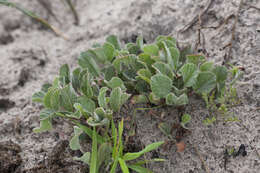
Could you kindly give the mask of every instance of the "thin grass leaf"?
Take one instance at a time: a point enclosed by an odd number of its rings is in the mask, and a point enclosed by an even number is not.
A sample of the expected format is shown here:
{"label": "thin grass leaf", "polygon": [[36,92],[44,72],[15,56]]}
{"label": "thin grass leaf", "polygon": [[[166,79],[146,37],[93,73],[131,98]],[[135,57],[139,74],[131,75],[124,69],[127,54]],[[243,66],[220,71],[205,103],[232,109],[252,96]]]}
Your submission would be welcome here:
{"label": "thin grass leaf", "polygon": [[118,158],[121,169],[123,172],[124,173],[129,173],[129,170],[124,160],[120,158],[119,159]]}
{"label": "thin grass leaf", "polygon": [[113,147],[112,158],[115,159],[116,158],[116,154],[117,142],[117,128],[116,130],[115,125],[113,121],[112,121],[111,125],[112,135],[113,143]]}
{"label": "thin grass leaf", "polygon": [[127,165],[129,168],[137,172],[138,173],[152,173],[152,171],[139,165],[133,164],[131,165]]}
{"label": "thin grass leaf", "polygon": [[4,0],[0,0],[0,5],[4,5],[9,7],[14,8],[18,10],[28,16],[39,22],[45,26],[53,31],[56,35],[61,37],[65,39],[66,40],[67,40],[69,39],[65,36],[57,29],[53,26],[51,25],[45,20],[39,17],[35,14],[32,12],[21,7],[20,6],[19,4],[11,2]]}
{"label": "thin grass leaf", "polygon": [[133,153],[126,153],[123,157],[124,160],[126,161],[133,160],[138,158],[144,154],[151,151],[156,149],[165,142],[162,141],[160,142],[158,142],[150,144],[143,149],[142,151]]}

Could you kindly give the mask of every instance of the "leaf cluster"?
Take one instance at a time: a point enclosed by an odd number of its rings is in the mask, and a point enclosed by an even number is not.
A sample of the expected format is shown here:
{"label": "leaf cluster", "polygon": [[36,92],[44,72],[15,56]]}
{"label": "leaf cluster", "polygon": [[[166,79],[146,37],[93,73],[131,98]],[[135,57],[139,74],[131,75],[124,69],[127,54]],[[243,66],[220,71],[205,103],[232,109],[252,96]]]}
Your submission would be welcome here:
{"label": "leaf cluster", "polygon": [[[41,111],[40,116],[41,124],[39,128],[34,129],[35,132],[41,132],[52,129],[51,120],[58,116],[71,121],[75,124],[74,131],[74,136],[70,143],[71,148],[76,150],[80,148],[79,142],[81,133],[85,133],[92,138],[92,153],[85,153],[82,157],[77,159],[85,162],[90,165],[90,172],[95,173],[102,169],[100,164],[107,165],[105,169],[115,173],[118,163],[124,173],[129,172],[128,168],[140,172],[149,172],[149,170],[141,166],[147,161],[136,164],[128,164],[127,162],[138,158],[143,154],[159,147],[164,142],[154,143],[149,145],[143,150],[137,153],[129,153],[123,154],[123,143],[122,139],[123,127],[123,120],[118,126],[118,131],[115,127],[113,117],[115,113],[119,113],[122,105],[131,97],[135,103],[148,103],[156,105],[182,106],[188,104],[188,96],[191,93],[196,93],[204,98],[206,102],[210,93],[215,93],[215,99],[223,95],[226,87],[229,74],[231,74],[232,82],[228,84],[233,86],[233,81],[239,77],[237,70],[230,71],[224,66],[214,65],[214,63],[207,61],[203,55],[194,55],[189,48],[179,49],[174,38],[167,36],[158,36],[153,44],[144,44],[142,37],[138,37],[136,43],[127,43],[123,48],[115,35],[108,36],[104,45],[97,44],[91,49],[81,53],[78,59],[79,67],[71,71],[66,63],[60,69],[59,76],[54,79],[53,83],[44,85],[41,90],[33,95],[33,101],[42,103],[45,108]],[[184,127],[191,119],[190,115],[184,114],[182,118],[182,126]],[[97,128],[104,133],[97,133]],[[82,124],[83,119],[88,124]]]}

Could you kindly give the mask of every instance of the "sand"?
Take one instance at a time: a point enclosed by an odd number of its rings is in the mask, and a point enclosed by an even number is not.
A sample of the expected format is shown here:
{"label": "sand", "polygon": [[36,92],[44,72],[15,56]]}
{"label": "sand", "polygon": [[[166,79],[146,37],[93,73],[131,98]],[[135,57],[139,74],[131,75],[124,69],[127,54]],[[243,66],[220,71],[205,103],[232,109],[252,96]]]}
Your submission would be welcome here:
{"label": "sand", "polygon": [[[76,1],[76,8],[80,17],[79,25],[74,25],[74,19],[68,7],[62,2],[50,1],[55,15],[60,22],[56,21],[37,1],[24,0],[22,6],[35,12],[47,20],[61,31],[70,40],[65,40],[14,9],[0,6],[0,142],[11,140],[20,146],[22,151],[20,154],[23,161],[18,169],[25,172],[29,169],[38,166],[60,141],[70,139],[72,127],[58,119],[52,131],[39,134],[32,133],[32,129],[39,126],[39,113],[42,107],[30,101],[32,94],[40,89],[42,84],[52,81],[57,74],[60,66],[66,62],[72,68],[77,67],[77,58],[81,52],[88,49],[95,43],[103,42],[106,36],[113,34],[117,35],[121,41],[129,39],[133,35],[142,34],[149,44],[157,35],[171,35],[175,37],[182,43],[191,43],[195,49],[198,38],[198,25],[194,25],[185,32],[176,34],[206,7],[207,0],[177,0],[173,1],[167,0],[98,0]],[[189,125],[193,132],[183,139],[187,145],[184,152],[176,152],[175,144],[168,150],[159,149],[156,154],[160,157],[167,159],[164,163],[156,163],[147,165],[156,173],[203,173],[205,169],[200,159],[203,159],[210,172],[220,173],[224,172],[243,173],[258,173],[260,168],[260,48],[260,10],[251,6],[260,7],[260,0],[251,0],[243,4],[239,14],[231,54],[230,63],[241,66],[245,69],[243,78],[237,84],[238,93],[241,104],[231,109],[230,114],[234,115],[241,121],[225,123],[221,121],[211,126],[203,125],[202,120],[206,118],[208,113],[202,100],[196,98],[192,99],[190,104],[186,107],[185,112],[192,115],[192,120]],[[208,59],[220,64],[224,61],[225,54],[229,51],[225,46],[231,41],[232,29],[235,18],[231,17],[227,22],[217,28],[207,28],[200,30],[205,38],[200,40],[203,44],[198,46]],[[206,27],[219,26],[227,17],[237,14],[240,0],[215,0],[208,10],[201,18],[201,26]],[[138,136],[136,140],[143,146],[153,142],[167,139],[157,127],[159,121],[146,115],[148,113],[142,112],[137,115],[137,128]],[[224,160],[224,152],[226,148],[234,147],[238,148],[242,143],[246,146],[247,155],[229,159],[225,171]],[[176,122],[177,110],[169,108],[165,110],[158,110],[157,114],[166,113],[162,121]]]}

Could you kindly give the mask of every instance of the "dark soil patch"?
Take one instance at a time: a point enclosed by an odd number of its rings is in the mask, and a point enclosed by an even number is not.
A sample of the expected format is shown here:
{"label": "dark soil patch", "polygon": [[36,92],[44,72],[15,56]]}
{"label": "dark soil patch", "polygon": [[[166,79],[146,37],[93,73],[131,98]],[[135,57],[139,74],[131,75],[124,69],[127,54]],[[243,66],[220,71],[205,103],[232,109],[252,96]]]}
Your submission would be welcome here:
{"label": "dark soil patch", "polygon": [[13,39],[12,35],[8,34],[3,34],[5,35],[0,36],[0,45],[6,45],[13,42],[14,41],[14,37]]}
{"label": "dark soil patch", "polygon": [[6,110],[11,108],[15,106],[15,102],[12,101],[8,99],[0,99],[0,110],[2,110],[6,111]]}
{"label": "dark soil patch", "polygon": [[18,171],[20,166],[22,162],[21,156],[18,154],[22,151],[20,146],[17,144],[11,141],[7,141],[3,142],[0,142],[0,172],[3,173],[14,173]]}

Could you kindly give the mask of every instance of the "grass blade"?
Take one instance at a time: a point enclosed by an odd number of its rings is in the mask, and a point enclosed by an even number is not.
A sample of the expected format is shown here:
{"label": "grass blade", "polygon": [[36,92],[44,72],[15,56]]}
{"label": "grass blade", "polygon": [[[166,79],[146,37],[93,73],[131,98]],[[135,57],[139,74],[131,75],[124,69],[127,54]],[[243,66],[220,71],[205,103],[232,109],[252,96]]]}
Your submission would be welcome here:
{"label": "grass blade", "polygon": [[142,151],[133,153],[126,153],[123,157],[123,158],[125,161],[132,160],[136,159],[143,155],[143,154],[151,151],[156,149],[165,142],[162,141],[160,142],[158,142],[150,144],[143,149]]}
{"label": "grass blade", "polygon": [[129,173],[129,170],[124,160],[120,158],[118,159],[120,164],[121,169],[123,172],[124,173]]}
{"label": "grass blade", "polygon": [[35,14],[34,13],[19,6],[18,4],[4,0],[0,0],[0,5],[4,5],[9,7],[14,8],[18,10],[24,14],[30,17],[39,22],[45,26],[53,31],[56,35],[61,37],[65,39],[66,40],[67,40],[69,39],[65,36],[57,29],[53,26],[51,25],[45,20],[39,17]]}
{"label": "grass blade", "polygon": [[127,165],[129,168],[137,172],[138,173],[152,173],[152,171],[139,165],[132,164],[134,165]]}

